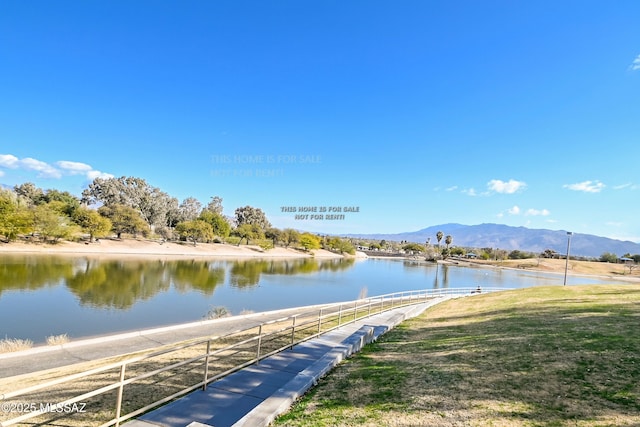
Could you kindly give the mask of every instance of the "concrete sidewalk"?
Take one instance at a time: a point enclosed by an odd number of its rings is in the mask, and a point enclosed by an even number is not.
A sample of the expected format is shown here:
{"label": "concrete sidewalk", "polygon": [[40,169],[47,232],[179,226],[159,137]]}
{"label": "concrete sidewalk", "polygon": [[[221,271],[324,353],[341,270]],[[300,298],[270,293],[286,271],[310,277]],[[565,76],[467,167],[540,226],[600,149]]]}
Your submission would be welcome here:
{"label": "concrete sidewalk", "polygon": [[451,297],[440,297],[415,305],[394,309],[347,325],[295,346],[291,350],[287,350],[262,360],[259,364],[248,367],[210,384],[205,391],[199,390],[148,413],[135,420],[125,423],[126,427],[215,427],[266,426],[285,411],[323,376],[342,360],[357,351],[406,319],[417,316],[429,307]]}

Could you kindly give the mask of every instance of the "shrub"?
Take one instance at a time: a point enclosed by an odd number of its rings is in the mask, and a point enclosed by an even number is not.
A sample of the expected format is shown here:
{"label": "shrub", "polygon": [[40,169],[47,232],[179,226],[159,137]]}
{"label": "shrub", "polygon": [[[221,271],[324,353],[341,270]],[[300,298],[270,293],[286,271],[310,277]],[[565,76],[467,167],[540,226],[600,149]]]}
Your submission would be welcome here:
{"label": "shrub", "polygon": [[69,338],[67,334],[63,334],[59,335],[56,335],[50,336],[46,338],[46,341],[48,345],[60,345],[69,342]]}
{"label": "shrub", "polygon": [[15,339],[5,337],[4,339],[0,340],[0,353],[5,353],[23,350],[29,349],[33,346],[33,342],[31,340]]}

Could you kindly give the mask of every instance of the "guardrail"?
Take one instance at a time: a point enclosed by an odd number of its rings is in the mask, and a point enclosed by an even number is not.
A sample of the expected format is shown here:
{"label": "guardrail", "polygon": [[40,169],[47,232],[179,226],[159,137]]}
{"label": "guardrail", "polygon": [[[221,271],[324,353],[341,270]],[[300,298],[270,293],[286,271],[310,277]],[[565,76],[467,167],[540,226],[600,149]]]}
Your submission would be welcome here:
{"label": "guardrail", "polygon": [[[123,360],[112,359],[101,366],[47,380],[12,391],[0,395],[0,415],[20,413],[17,417],[0,421],[0,427],[7,427],[29,420],[36,425],[52,419],[57,420],[56,425],[82,426],[97,425],[101,427],[118,426],[123,422],[199,388],[206,389],[207,385],[229,374],[261,361],[265,358],[339,327],[373,315],[399,307],[419,303],[433,298],[471,295],[480,291],[472,288],[406,291],[324,306],[313,312],[303,312],[223,335],[187,341],[159,348],[149,353],[128,356]],[[481,292],[493,292],[504,288],[483,288]],[[63,418],[69,424],[61,424]]]}

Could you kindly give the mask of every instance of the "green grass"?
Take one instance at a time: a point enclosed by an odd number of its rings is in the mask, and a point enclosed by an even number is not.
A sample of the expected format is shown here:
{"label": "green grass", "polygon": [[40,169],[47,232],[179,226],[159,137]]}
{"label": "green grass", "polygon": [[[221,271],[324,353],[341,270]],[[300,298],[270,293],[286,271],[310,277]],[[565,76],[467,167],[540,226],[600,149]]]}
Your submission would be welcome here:
{"label": "green grass", "polygon": [[276,421],[276,426],[425,425],[452,426],[625,426],[640,425],[640,285],[611,286],[538,287],[477,296],[447,302],[432,308],[419,317],[406,322],[336,368],[286,414]]}

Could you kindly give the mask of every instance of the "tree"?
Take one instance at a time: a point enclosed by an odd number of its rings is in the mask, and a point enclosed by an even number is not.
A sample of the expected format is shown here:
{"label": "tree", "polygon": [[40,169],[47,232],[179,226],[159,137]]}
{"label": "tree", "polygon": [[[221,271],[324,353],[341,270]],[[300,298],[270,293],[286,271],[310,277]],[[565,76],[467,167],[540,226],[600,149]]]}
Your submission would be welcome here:
{"label": "tree", "polygon": [[273,241],[273,247],[276,247],[277,242],[281,239],[282,235],[282,231],[277,228],[273,227],[269,227],[265,232],[265,237]]}
{"label": "tree", "polygon": [[181,237],[188,241],[192,241],[195,247],[197,241],[205,241],[213,239],[214,235],[210,224],[202,220],[196,219],[198,220],[187,221],[181,222],[176,225],[176,231]]}
{"label": "tree", "polygon": [[438,231],[436,234],[436,236],[438,244],[438,248],[440,247],[440,243],[443,237],[444,237],[444,233],[442,231]]}
{"label": "tree", "polygon": [[244,207],[238,208],[235,210],[236,222],[238,226],[245,224],[255,225],[259,227],[263,231],[271,227],[271,225],[263,211],[259,208],[255,208],[250,206],[246,206]]}
{"label": "tree", "polygon": [[[55,202],[33,206],[30,210],[33,226],[32,233],[38,233],[45,241],[50,239],[56,242],[60,239],[70,237],[73,232],[73,228],[69,223],[69,218],[55,209]],[[54,204],[54,209],[49,205]]]}
{"label": "tree", "polygon": [[466,253],[465,252],[464,248],[460,247],[454,247],[450,249],[450,254],[453,255],[462,256]]}
{"label": "tree", "polygon": [[122,204],[136,209],[151,229],[157,225],[165,225],[169,219],[168,214],[171,208],[178,201],[159,189],[150,185],[143,178],[129,177],[124,177],[117,178],[96,178],[82,193],[82,202],[86,204],[102,203],[104,205]]}
{"label": "tree", "polygon": [[447,247],[447,250],[449,250],[449,246],[451,245],[453,239],[451,235],[447,235],[445,238],[445,243]]}
{"label": "tree", "polygon": [[300,233],[296,230],[289,228],[282,230],[281,240],[285,245],[285,247],[289,247],[291,245],[295,243],[298,243],[300,238]]}
{"label": "tree", "polygon": [[17,196],[15,192],[0,189],[0,235],[4,236],[7,242],[15,240],[18,235],[30,232],[32,222],[29,213],[26,208],[18,203]]}
{"label": "tree", "polygon": [[46,202],[51,206],[56,206],[55,210],[58,210],[68,216],[71,217],[76,209],[80,206],[80,199],[73,195],[67,191],[61,192],[55,189],[50,189],[45,192],[44,198]]}
{"label": "tree", "polygon": [[612,253],[606,252],[602,254],[601,255],[599,259],[601,262],[616,263],[617,263],[618,259],[617,255]]}
{"label": "tree", "polygon": [[230,235],[231,229],[230,225],[224,216],[220,213],[215,213],[206,209],[203,210],[198,219],[200,219],[206,222],[211,225],[212,229],[214,235],[220,237],[223,241]]}
{"label": "tree", "polygon": [[19,185],[14,186],[14,190],[18,197],[22,198],[27,201],[29,206],[42,204],[45,200],[45,199],[43,190],[31,182],[27,182]]}
{"label": "tree", "polygon": [[239,225],[233,232],[233,234],[241,238],[239,239],[237,246],[239,246],[243,239],[246,239],[248,245],[250,244],[250,240],[255,239],[261,239],[264,235],[261,228],[255,224],[250,224],[244,223],[246,224]]}
{"label": "tree", "polygon": [[223,199],[218,196],[212,196],[210,201],[204,209],[210,212],[222,215],[223,211],[223,208],[222,203]]}
{"label": "tree", "polygon": [[197,219],[199,215],[202,210],[202,204],[196,199],[192,197],[188,197],[181,203],[178,210],[179,218],[180,222],[185,221],[189,221]]}
{"label": "tree", "polygon": [[401,248],[406,251],[419,252],[423,252],[425,251],[425,247],[417,243],[407,243]]}
{"label": "tree", "polygon": [[121,237],[122,233],[126,233],[136,235],[143,232],[147,229],[147,224],[136,209],[122,204],[114,204],[102,206],[98,209],[98,213],[111,221],[112,225],[112,229],[116,234],[119,240]]}
{"label": "tree", "polygon": [[[332,250],[336,251],[340,253],[348,253],[352,255],[355,254],[355,249],[351,242],[345,239],[342,239],[338,237],[334,237],[328,240],[327,246]],[[372,246],[375,245],[379,247],[378,243],[373,243]]]}
{"label": "tree", "polygon": [[112,228],[112,224],[110,220],[102,216],[96,211],[81,206],[74,214],[73,220],[77,224],[87,233],[89,234],[89,241],[93,243],[94,237],[102,237],[108,235]]}
{"label": "tree", "polygon": [[299,242],[302,247],[307,251],[314,249],[319,249],[321,246],[321,239],[317,236],[311,233],[305,232],[300,235]]}
{"label": "tree", "polygon": [[527,259],[528,257],[529,256],[525,253],[519,250],[511,250],[513,251],[509,252],[508,257],[510,259]]}

